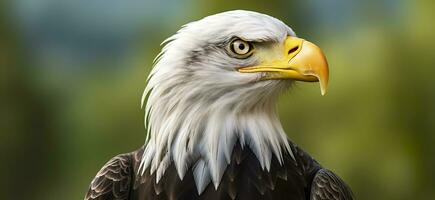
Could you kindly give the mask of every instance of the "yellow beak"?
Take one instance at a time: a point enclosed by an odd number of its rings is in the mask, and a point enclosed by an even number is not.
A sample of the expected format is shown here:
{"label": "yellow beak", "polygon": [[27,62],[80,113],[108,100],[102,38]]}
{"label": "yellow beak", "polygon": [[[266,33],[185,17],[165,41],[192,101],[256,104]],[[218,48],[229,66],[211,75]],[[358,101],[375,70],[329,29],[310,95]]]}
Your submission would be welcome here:
{"label": "yellow beak", "polygon": [[259,65],[240,68],[238,71],[242,73],[250,73],[263,72],[266,74],[260,79],[264,80],[277,79],[291,79],[308,82],[320,82],[321,93],[323,96],[326,92],[329,78],[329,73],[327,61],[321,49],[312,43],[299,38],[288,36],[284,43],[284,51],[282,56],[277,56],[280,58],[273,60],[264,62]]}

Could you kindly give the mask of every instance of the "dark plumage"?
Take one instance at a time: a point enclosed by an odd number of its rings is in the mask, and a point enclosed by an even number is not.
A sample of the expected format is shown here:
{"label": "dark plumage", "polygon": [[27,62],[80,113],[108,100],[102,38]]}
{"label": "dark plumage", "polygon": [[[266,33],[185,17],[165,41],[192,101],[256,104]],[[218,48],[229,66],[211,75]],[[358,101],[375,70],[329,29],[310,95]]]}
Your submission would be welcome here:
{"label": "dark plumage", "polygon": [[231,162],[227,168],[217,191],[211,183],[200,196],[197,192],[191,168],[181,181],[173,165],[168,168],[165,174],[158,184],[155,183],[155,173],[150,175],[147,169],[142,177],[139,172],[140,159],[142,159],[143,147],[136,151],[126,154],[119,155],[111,159],[100,171],[92,182],[89,190],[84,199],[89,200],[109,200],[113,199],[126,200],[146,200],[150,199],[169,200],[175,199],[184,200],[205,199],[209,200],[238,199],[266,199],[317,200],[352,200],[352,194],[348,186],[336,175],[332,172],[323,168],[305,152],[291,142],[289,142],[294,153],[296,161],[288,154],[284,154],[284,162],[282,167],[274,156],[272,160],[270,172],[262,169],[256,157],[249,147],[242,148],[238,141],[233,150]]}

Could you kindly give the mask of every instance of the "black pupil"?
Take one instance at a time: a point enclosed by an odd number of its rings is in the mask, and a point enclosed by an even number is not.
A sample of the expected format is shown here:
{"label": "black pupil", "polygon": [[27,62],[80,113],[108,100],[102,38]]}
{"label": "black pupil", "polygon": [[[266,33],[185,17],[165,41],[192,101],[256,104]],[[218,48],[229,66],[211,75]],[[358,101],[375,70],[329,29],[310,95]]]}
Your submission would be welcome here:
{"label": "black pupil", "polygon": [[243,43],[240,43],[238,47],[240,50],[244,50],[245,46]]}

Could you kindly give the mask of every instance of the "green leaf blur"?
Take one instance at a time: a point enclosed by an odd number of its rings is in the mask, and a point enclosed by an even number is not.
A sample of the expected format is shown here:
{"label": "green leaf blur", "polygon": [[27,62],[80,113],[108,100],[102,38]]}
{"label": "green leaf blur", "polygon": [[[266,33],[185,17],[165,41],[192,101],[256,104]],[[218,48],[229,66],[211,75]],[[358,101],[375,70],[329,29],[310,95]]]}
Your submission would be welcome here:
{"label": "green leaf blur", "polygon": [[327,95],[322,98],[317,84],[299,83],[280,99],[278,107],[284,127],[290,138],[307,151],[326,167],[338,173],[352,187],[357,199],[383,200],[388,199],[432,199],[435,194],[435,97],[435,17],[434,1],[378,0],[310,0],[302,1],[290,0],[254,1],[148,0],[140,4],[136,1],[77,1],[73,3],[58,3],[63,1],[41,0],[37,1],[16,0],[0,2],[0,76],[1,80],[0,147],[2,161],[0,165],[0,191],[3,199],[82,199],[90,182],[103,164],[113,156],[136,149],[144,143],[146,133],[143,123],[143,111],[140,107],[140,100],[153,59],[160,49],[159,43],[178,30],[181,25],[214,13],[235,9],[253,10],[277,17],[292,27],[298,35],[319,45],[327,55],[330,66],[330,85]]}

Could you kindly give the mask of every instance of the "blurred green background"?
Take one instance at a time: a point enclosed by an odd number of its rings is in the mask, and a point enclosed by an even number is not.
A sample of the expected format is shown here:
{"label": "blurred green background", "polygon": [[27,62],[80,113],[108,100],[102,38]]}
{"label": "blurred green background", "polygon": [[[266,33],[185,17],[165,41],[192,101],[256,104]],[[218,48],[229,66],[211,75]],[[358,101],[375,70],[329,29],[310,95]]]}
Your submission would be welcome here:
{"label": "blurred green background", "polygon": [[279,109],[281,118],[289,137],[311,154],[325,166],[333,170],[349,183],[358,199],[384,200],[388,199],[435,199],[435,50],[435,1],[375,0],[300,0],[244,1],[160,0],[83,0],[69,1],[47,0],[15,0],[0,2],[0,75],[1,79],[0,187],[1,199],[82,199],[90,182],[103,164],[116,154],[132,151],[144,143],[145,135],[140,99],[153,58],[160,50],[159,43],[178,30],[181,25],[218,12],[235,9],[248,9],[275,16],[291,26],[299,35],[321,46],[329,60],[331,71],[329,93],[322,98],[317,84],[301,83],[279,101]]}

